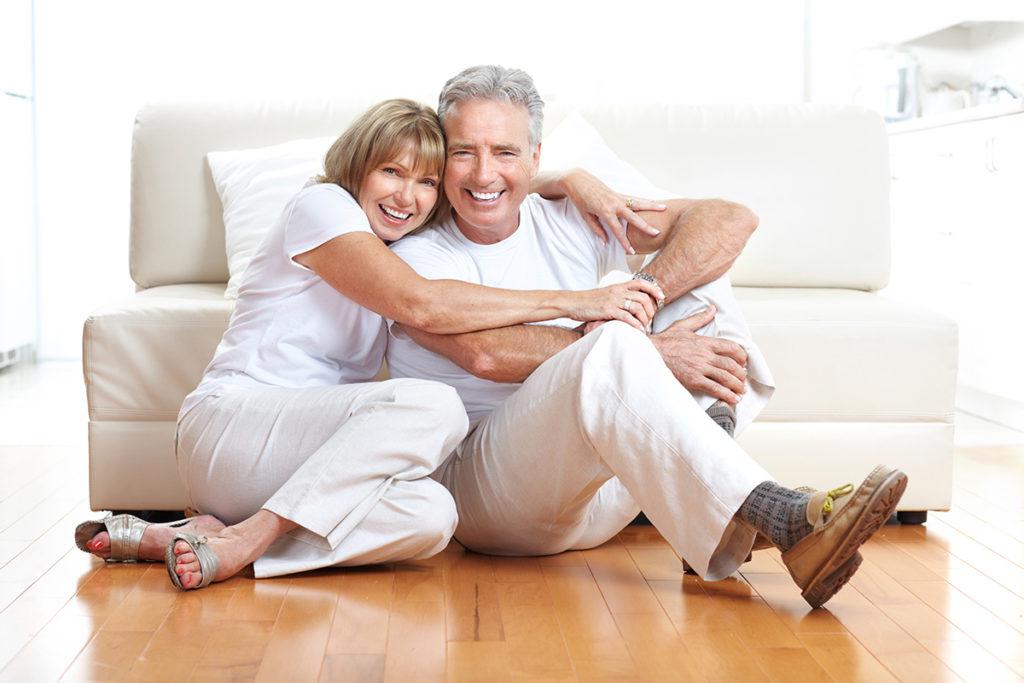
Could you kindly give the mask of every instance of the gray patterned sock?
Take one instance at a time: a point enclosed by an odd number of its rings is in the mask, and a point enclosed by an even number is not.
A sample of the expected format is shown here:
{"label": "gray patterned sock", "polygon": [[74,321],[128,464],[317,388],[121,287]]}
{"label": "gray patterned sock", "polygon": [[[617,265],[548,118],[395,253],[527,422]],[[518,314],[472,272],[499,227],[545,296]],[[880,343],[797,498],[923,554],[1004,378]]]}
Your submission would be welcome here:
{"label": "gray patterned sock", "polygon": [[707,413],[730,437],[734,436],[736,424],[736,411],[732,406],[719,399],[707,409]]}
{"label": "gray patterned sock", "polygon": [[751,525],[770,539],[775,546],[784,551],[789,549],[813,530],[807,519],[807,506],[811,496],[806,493],[786,488],[772,481],[765,481],[760,484],[750,493],[737,512],[737,516]]}

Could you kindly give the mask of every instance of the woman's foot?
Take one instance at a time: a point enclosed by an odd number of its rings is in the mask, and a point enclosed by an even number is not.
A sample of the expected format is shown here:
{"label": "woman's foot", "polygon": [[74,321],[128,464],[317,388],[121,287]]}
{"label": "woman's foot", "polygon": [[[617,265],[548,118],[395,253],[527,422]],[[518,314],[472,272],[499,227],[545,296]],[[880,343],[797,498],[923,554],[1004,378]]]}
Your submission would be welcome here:
{"label": "woman's foot", "polygon": [[[147,527],[143,533],[139,548],[139,561],[163,561],[165,549],[178,531],[186,531],[196,534],[208,534],[220,532],[225,526],[221,521],[211,515],[199,515],[190,519],[186,524],[176,527],[154,524]],[[111,555],[111,549],[108,531],[101,531],[85,544],[88,552],[106,561]]]}
{"label": "woman's foot", "polygon": [[[213,534],[206,533],[206,546],[217,558],[217,569],[212,581],[223,581],[233,576],[260,557],[274,540],[297,526],[293,523],[266,510],[262,510],[241,523],[223,529]],[[179,540],[172,546],[176,561],[173,569],[184,589],[196,588],[202,581],[202,570],[198,559],[186,541]]]}

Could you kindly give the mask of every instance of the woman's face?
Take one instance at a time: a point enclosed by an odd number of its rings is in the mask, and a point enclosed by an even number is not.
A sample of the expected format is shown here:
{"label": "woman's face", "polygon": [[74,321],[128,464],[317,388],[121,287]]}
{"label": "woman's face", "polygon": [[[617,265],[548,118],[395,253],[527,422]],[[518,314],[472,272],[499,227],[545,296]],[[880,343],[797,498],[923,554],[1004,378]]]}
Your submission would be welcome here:
{"label": "woman's face", "polygon": [[422,171],[414,172],[415,158],[409,149],[399,158],[382,164],[371,170],[362,184],[358,199],[358,203],[368,217],[371,228],[377,236],[386,241],[394,241],[422,225],[438,200],[440,178],[434,174],[424,175]]}

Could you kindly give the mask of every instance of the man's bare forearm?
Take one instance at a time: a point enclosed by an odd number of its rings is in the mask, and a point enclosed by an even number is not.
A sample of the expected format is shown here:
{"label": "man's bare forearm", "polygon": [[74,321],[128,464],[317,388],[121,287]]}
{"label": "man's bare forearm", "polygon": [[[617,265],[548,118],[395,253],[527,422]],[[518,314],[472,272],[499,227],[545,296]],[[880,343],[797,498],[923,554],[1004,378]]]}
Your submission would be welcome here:
{"label": "man's bare forearm", "polygon": [[475,376],[495,382],[516,383],[524,381],[536,368],[549,358],[581,338],[581,333],[559,327],[536,325],[518,325],[463,334],[439,335],[403,326],[397,326],[421,346],[450,360],[457,365]]}
{"label": "man's bare forearm", "polygon": [[[702,200],[673,200],[669,202],[670,214],[664,218],[668,223],[658,238],[651,238],[635,230],[629,231],[630,240],[638,249],[648,253],[658,250],[658,255],[644,270],[655,277],[666,295],[666,301],[670,302],[699,286],[712,281],[725,274],[742,251],[748,239],[758,224],[758,217],[743,205],[716,199]],[[658,224],[658,213],[644,211],[644,216],[651,224]]]}

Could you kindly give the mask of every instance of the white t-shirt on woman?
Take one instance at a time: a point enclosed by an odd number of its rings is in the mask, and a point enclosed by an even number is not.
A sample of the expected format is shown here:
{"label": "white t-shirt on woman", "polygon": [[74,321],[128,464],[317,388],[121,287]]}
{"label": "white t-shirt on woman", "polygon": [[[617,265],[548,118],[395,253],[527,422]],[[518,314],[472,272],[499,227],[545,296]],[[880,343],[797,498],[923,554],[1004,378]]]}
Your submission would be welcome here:
{"label": "white t-shirt on woman", "polygon": [[184,400],[179,419],[205,396],[247,386],[302,388],[370,381],[380,369],[386,345],[385,325],[382,317],[344,296],[313,272],[292,259],[336,237],[353,232],[372,233],[367,218],[355,199],[338,185],[325,183],[306,186],[287,204],[280,218],[259,246],[245,272],[231,321],[198,387]]}

